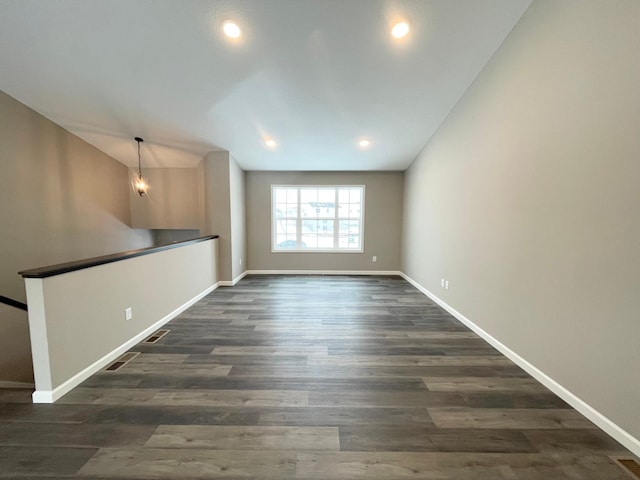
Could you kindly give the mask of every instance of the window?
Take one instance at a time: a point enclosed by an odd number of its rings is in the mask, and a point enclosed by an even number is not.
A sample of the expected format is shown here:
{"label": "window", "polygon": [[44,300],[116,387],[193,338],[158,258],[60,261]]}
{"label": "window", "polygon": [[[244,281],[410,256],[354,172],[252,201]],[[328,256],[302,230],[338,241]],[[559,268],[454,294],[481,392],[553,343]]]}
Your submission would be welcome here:
{"label": "window", "polygon": [[340,251],[363,252],[363,222],[364,186],[272,186],[272,251]]}

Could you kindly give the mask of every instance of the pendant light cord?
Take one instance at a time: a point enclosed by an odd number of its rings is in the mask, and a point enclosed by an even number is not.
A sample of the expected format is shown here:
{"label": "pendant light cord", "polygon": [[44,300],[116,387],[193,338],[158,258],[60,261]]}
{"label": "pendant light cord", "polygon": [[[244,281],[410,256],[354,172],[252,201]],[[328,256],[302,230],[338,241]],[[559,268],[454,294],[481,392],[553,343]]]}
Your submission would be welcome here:
{"label": "pendant light cord", "polygon": [[139,178],[143,177],[142,176],[141,171],[141,163],[140,146],[140,140],[137,140],[138,148],[139,173]]}

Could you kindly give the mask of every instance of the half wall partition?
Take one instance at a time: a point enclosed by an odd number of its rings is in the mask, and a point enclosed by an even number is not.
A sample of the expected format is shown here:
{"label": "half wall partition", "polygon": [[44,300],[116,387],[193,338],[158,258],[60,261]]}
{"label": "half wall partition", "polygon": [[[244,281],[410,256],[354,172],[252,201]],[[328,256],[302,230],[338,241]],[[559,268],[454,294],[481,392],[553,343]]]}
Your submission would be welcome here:
{"label": "half wall partition", "polygon": [[29,322],[35,381],[34,403],[52,403],[94,373],[99,370],[218,286],[218,235],[211,235],[162,246],[136,250],[20,272],[25,280],[29,313]]}

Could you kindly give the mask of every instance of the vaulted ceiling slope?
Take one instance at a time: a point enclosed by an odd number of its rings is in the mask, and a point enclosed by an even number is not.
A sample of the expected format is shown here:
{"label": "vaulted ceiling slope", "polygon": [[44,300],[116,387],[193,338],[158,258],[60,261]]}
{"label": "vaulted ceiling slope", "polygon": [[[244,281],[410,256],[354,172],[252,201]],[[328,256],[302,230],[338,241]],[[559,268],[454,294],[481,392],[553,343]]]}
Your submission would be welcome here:
{"label": "vaulted ceiling slope", "polygon": [[[522,15],[532,0],[14,0],[0,0],[0,89],[125,164],[136,165],[135,135],[145,138],[143,157],[148,167],[193,167],[210,150],[228,150],[246,170],[386,170],[407,168]],[[243,34],[236,40],[225,37],[221,26],[230,19],[239,26]],[[390,36],[391,27],[400,20],[410,25],[409,35],[399,40]],[[364,149],[358,142],[366,137],[371,143]],[[266,139],[273,139],[275,146],[266,146]]]}

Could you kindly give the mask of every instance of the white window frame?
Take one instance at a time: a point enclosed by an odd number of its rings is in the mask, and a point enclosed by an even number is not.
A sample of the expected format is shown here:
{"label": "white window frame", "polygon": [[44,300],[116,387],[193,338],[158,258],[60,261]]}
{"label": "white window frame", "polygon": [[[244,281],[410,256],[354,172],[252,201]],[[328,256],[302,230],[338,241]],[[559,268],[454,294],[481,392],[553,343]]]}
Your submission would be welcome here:
{"label": "white window frame", "polygon": [[[366,190],[365,185],[301,185],[271,184],[271,200],[270,204],[271,216],[271,253],[357,253],[364,254],[364,240],[365,200]],[[284,248],[276,248],[275,205],[275,188],[296,188],[298,205],[297,212],[297,217],[291,220],[296,220],[296,241],[300,243],[302,230],[301,226],[302,222],[300,203],[300,189],[308,188],[329,189],[334,188],[337,196],[337,190],[343,188],[359,188],[362,190],[360,214],[359,222],[360,222],[360,249],[332,248],[333,249],[322,248],[300,248],[296,249]],[[336,200],[335,216],[331,219],[326,220],[334,220],[334,244],[338,244],[336,240],[339,238],[339,220],[349,220],[339,216],[338,202]]]}

